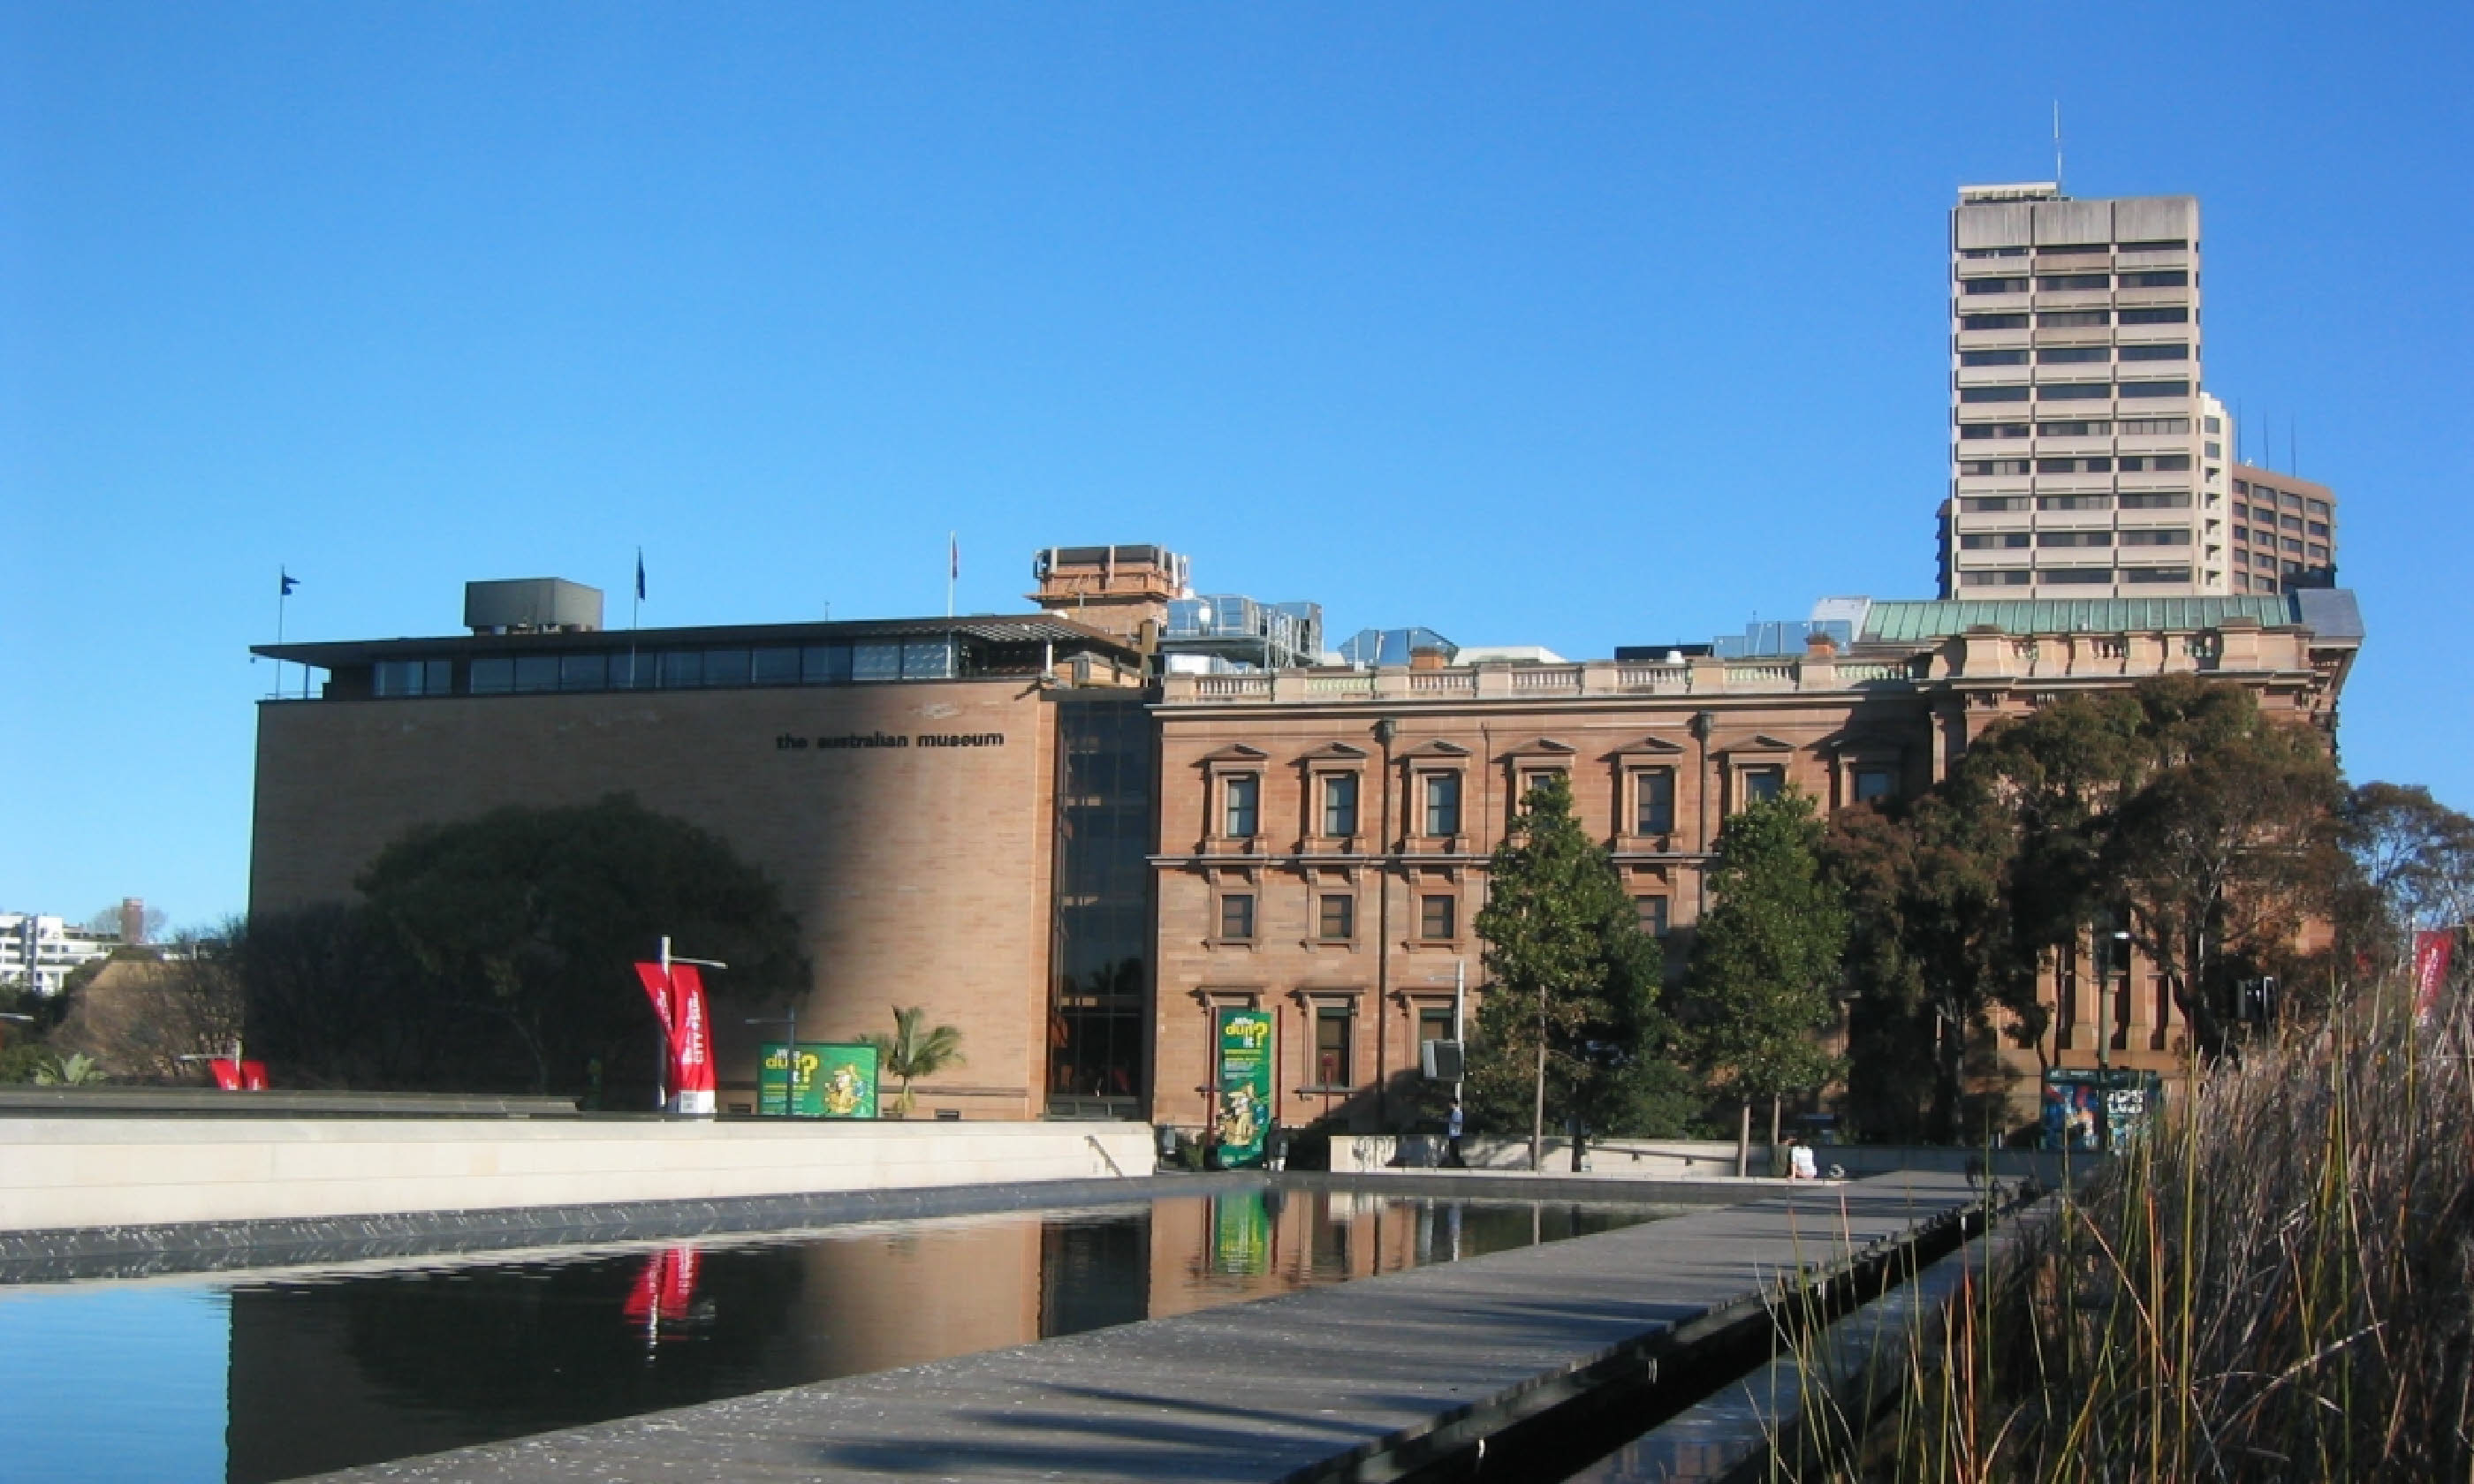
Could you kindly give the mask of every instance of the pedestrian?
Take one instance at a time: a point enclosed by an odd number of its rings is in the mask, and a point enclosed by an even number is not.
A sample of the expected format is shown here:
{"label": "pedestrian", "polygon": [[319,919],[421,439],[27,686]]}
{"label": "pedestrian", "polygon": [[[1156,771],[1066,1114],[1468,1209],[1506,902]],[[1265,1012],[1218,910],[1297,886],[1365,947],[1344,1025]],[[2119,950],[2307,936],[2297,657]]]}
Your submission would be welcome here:
{"label": "pedestrian", "polygon": [[1813,1180],[1818,1178],[1817,1161],[1813,1149],[1799,1138],[1791,1140],[1791,1155],[1790,1177],[1794,1179]]}
{"label": "pedestrian", "polygon": [[1444,1167],[1466,1168],[1462,1145],[1464,1127],[1464,1111],[1460,1102],[1456,1099],[1449,1109],[1446,1119],[1446,1144],[1443,1161]]}

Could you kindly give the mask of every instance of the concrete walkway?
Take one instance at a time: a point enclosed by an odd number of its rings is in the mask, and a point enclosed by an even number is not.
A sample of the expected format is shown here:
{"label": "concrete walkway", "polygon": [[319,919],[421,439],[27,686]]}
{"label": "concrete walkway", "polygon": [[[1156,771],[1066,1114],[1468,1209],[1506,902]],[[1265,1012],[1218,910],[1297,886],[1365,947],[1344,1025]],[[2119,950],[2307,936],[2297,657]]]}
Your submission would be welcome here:
{"label": "concrete walkway", "polygon": [[1380,1441],[1416,1436],[1580,1368],[1613,1349],[1729,1304],[1786,1269],[1824,1264],[1892,1239],[1970,1199],[1966,1182],[1951,1175],[1916,1174],[1797,1190],[1596,1235],[880,1374],[756,1395],[328,1475],[337,1480],[611,1481],[751,1480],[1188,1481],[1267,1484]]}

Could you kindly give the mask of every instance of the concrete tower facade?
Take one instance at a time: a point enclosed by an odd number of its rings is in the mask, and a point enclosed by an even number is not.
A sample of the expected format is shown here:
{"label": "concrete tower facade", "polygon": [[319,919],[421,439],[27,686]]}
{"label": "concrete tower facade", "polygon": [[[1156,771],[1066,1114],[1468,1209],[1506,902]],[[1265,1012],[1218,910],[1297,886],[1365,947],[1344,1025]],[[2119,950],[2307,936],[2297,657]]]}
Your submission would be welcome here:
{"label": "concrete tower facade", "polygon": [[1953,598],[2107,598],[2229,592],[2224,410],[2202,393],[2199,205],[2189,195],[2074,201],[2050,182],[1961,187],[1951,235],[1952,478],[1942,522],[1941,590]]}

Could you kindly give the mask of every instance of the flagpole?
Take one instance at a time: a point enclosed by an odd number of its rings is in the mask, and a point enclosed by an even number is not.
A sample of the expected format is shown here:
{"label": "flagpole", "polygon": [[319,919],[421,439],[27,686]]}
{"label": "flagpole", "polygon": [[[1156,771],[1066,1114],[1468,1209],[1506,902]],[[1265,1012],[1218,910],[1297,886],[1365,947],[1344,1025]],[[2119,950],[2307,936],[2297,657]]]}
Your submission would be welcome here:
{"label": "flagpole", "polygon": [[949,567],[946,599],[946,616],[949,620],[955,615],[955,586],[958,571],[958,533],[949,530]]}

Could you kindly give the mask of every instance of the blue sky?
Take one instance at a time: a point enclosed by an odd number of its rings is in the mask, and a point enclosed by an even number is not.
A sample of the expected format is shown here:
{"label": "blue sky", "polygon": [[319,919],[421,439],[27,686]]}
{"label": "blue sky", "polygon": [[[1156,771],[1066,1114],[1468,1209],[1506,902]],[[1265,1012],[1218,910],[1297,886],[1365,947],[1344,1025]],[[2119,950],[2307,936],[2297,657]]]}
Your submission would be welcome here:
{"label": "blue sky", "polygon": [[1202,588],[1322,601],[1332,628],[1425,623],[1463,642],[1540,642],[1578,657],[1802,614],[1818,594],[1928,595],[1946,454],[1946,212],[1958,182],[2049,177],[2050,104],[2062,99],[2074,194],[2196,193],[2205,213],[2208,383],[2343,497],[2340,559],[2373,631],[2346,698],[2342,756],[2353,777],[2419,780],[2474,808],[2474,689],[2448,657],[2468,623],[2469,158],[2474,7],[1209,6],[0,5],[0,514],[12,537],[0,617],[13,674],[0,742],[15,840],[0,857],[0,906],[83,915],[131,893],[198,923],[244,906],[255,719],[280,564],[303,580],[287,618],[294,638],[453,632],[466,579],[556,574],[607,587],[620,623],[636,547],[645,548],[652,625],[937,611],[948,529],[962,533],[964,610],[1018,610],[1040,544],[1158,540],[1193,554]]}

